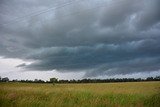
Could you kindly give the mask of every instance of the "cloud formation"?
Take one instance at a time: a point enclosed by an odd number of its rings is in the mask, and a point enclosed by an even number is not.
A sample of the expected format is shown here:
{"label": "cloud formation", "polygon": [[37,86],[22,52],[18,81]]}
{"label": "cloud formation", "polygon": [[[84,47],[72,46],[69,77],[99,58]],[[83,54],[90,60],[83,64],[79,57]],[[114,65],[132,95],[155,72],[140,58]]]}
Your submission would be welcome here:
{"label": "cloud formation", "polygon": [[54,0],[49,0],[45,1],[41,0],[23,1],[14,0],[9,2],[4,0],[2,0],[0,4],[0,56],[8,58],[18,58],[24,60],[31,60],[33,63],[17,65],[17,67],[21,67],[27,70],[47,71],[56,70],[60,72],[85,72],[87,77],[94,77],[104,75],[115,75],[122,74],[122,75],[135,73],[156,71],[160,70],[160,13],[159,15],[160,7],[160,0],[117,0],[119,1],[111,0],[73,0],[62,1]]}

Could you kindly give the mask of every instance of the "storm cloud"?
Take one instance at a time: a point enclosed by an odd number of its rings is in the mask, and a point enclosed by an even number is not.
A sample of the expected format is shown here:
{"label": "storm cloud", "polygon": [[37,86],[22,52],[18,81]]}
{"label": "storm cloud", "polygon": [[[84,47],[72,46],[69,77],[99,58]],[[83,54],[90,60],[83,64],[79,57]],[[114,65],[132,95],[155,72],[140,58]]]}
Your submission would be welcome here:
{"label": "storm cloud", "polygon": [[145,72],[151,72],[160,70],[160,0],[61,0],[63,1],[55,0],[25,0],[21,1],[15,0],[10,1],[4,0],[0,0],[0,56],[7,58],[18,58],[26,61],[30,61],[33,63],[27,64],[23,63],[17,66],[29,71],[31,70],[42,71],[49,71],[56,70],[60,72],[85,72],[85,76],[90,77],[94,77],[104,75],[121,75]]}

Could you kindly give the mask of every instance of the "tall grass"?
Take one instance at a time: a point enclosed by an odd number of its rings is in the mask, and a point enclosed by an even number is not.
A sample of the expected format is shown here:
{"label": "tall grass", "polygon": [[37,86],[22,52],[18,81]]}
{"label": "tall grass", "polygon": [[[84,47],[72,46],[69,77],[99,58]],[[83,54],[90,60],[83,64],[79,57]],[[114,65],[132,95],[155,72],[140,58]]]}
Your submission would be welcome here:
{"label": "tall grass", "polygon": [[34,83],[30,84],[24,83],[0,83],[0,107],[146,107],[159,107],[160,103],[160,82],[134,82],[130,83],[106,83],[84,84],[58,84],[54,85],[50,84],[38,84]]}

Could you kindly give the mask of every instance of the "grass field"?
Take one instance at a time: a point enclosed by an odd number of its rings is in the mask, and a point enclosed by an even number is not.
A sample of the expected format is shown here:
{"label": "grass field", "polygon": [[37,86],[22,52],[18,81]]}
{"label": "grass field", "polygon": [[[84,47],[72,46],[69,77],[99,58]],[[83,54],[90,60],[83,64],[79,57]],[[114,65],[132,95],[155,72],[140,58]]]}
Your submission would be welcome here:
{"label": "grass field", "polygon": [[160,107],[160,82],[129,82],[125,83],[106,83],[84,84],[58,84],[54,85],[50,84],[43,84],[29,83],[31,84],[23,83],[0,83],[0,107]]}

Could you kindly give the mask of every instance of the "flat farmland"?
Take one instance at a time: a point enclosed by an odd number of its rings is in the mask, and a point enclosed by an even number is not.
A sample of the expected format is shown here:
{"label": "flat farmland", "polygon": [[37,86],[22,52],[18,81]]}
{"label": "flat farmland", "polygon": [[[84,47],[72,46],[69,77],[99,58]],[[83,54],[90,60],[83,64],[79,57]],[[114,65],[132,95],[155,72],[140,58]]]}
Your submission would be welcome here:
{"label": "flat farmland", "polygon": [[10,83],[0,83],[0,107],[160,107],[160,82],[136,82],[114,83],[92,83],[82,84],[84,83],[76,84],[54,84],[56,85],[50,84],[28,83],[12,83],[8,82]]}

